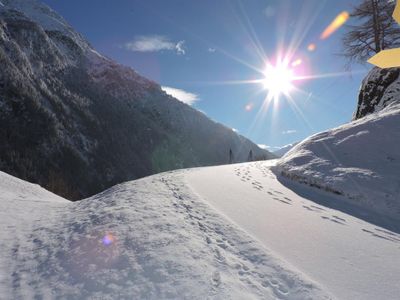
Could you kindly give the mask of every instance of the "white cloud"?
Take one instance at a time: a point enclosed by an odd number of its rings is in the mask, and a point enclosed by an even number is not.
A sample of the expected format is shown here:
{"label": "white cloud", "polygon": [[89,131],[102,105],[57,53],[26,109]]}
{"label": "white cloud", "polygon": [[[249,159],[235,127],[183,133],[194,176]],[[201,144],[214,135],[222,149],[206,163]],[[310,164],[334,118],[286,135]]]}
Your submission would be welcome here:
{"label": "white cloud", "polygon": [[208,52],[212,53],[216,52],[216,49],[211,47],[209,49],[208,47]]}
{"label": "white cloud", "polygon": [[175,42],[171,41],[168,37],[157,35],[151,35],[149,36],[138,36],[133,40],[124,44],[124,48],[131,51],[142,52],[154,52],[166,50],[171,51],[176,51],[177,54],[182,55],[186,53],[184,46],[185,41],[181,41]]}
{"label": "white cloud", "polygon": [[258,147],[265,150],[269,149],[269,146],[268,146],[264,144],[258,144]]}
{"label": "white cloud", "polygon": [[238,130],[236,128],[232,128],[232,132],[233,131],[236,133],[238,133]]}
{"label": "white cloud", "polygon": [[184,47],[185,41],[180,41],[176,44],[175,49],[176,47],[176,52],[180,55],[185,55],[186,51]]}
{"label": "white cloud", "polygon": [[274,146],[270,146],[263,144],[258,144],[257,146],[262,149],[267,150],[273,152],[280,149],[281,147]]}
{"label": "white cloud", "polygon": [[185,103],[189,105],[192,105],[199,100],[199,99],[198,95],[179,89],[169,87],[165,86],[162,86],[162,90],[166,92],[168,94],[172,96],[178,100]]}
{"label": "white cloud", "polygon": [[282,134],[293,134],[297,132],[297,130],[285,130],[287,131],[283,131]]}

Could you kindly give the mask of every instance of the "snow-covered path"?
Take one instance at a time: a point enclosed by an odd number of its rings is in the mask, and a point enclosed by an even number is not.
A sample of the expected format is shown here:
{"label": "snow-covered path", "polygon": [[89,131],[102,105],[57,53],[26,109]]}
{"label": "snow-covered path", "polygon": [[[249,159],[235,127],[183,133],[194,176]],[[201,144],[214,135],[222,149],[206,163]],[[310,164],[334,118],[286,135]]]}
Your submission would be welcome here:
{"label": "snow-covered path", "polygon": [[[255,162],[257,163],[231,165],[209,168],[199,168],[186,173],[186,180],[189,186],[204,200],[223,215],[258,240],[269,250],[317,282],[323,287],[340,299],[398,299],[400,292],[400,235],[371,224],[346,214],[317,204],[301,197],[281,184],[270,170],[267,162]],[[328,197],[327,194],[321,193],[319,197]]]}
{"label": "snow-covered path", "polygon": [[93,197],[74,203],[67,201],[33,185],[0,172],[0,299],[227,299],[396,299],[400,293],[398,282],[400,275],[400,236],[351,216],[322,206],[301,197],[281,185],[270,170],[268,162],[253,163],[173,171],[118,185]]}

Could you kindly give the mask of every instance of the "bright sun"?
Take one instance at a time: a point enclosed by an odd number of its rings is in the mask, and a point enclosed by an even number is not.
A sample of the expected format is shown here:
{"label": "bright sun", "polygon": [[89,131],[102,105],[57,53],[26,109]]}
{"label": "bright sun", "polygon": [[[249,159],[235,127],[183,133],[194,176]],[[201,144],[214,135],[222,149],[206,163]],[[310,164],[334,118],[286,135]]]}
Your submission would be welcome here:
{"label": "bright sun", "polygon": [[293,87],[292,81],[294,80],[294,75],[292,70],[285,64],[281,63],[274,66],[275,65],[268,64],[265,70],[263,82],[264,88],[268,90],[269,94],[268,93],[268,98],[273,99],[279,99],[279,96],[283,94],[288,96]]}

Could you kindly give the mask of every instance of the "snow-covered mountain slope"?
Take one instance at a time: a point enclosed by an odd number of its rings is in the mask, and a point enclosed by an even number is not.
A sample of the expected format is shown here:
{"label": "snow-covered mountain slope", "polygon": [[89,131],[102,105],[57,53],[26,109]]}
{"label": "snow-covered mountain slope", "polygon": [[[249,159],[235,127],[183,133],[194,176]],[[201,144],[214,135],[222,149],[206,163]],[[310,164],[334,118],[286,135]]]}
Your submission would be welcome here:
{"label": "snow-covered mountain slope", "polygon": [[[7,299],[57,298],[78,299],[325,299],[396,299],[400,292],[398,281],[400,274],[399,248],[400,235],[340,212],[310,201],[283,186],[277,179],[266,162],[251,163],[192,169],[164,173],[118,185],[102,193],[78,202],[53,201],[56,196],[13,178],[16,183],[11,189],[0,184],[1,215],[0,248],[2,255],[0,274],[0,294]],[[309,187],[311,193],[320,198],[330,198],[329,193],[317,193]],[[0,183],[11,178],[0,172]],[[3,194],[2,190],[11,190],[14,194]],[[29,198],[31,189],[36,196]]]}
{"label": "snow-covered mountain slope", "polygon": [[277,156],[277,157],[281,157],[285,155],[288,152],[295,146],[299,143],[297,142],[295,143],[289,144],[284,146],[277,150],[273,151],[273,154]]}
{"label": "snow-covered mountain slope", "polygon": [[44,30],[49,31],[59,31],[64,35],[69,37],[79,44],[83,48],[88,49],[90,48],[89,44],[85,41],[83,37],[76,32],[74,30],[64,19],[53,10],[49,7],[36,0],[2,0],[2,5],[0,5],[0,10],[10,10],[10,9],[21,12],[27,16],[32,20],[42,26]]}
{"label": "snow-covered mountain slope", "polygon": [[[257,241],[237,226],[217,213],[187,185],[185,178],[189,171],[182,171],[166,173],[119,185],[91,198],[74,203],[61,200],[54,195],[34,186],[0,173],[0,203],[2,207],[0,222],[1,230],[0,235],[1,265],[0,272],[0,294],[6,299],[31,299],[36,298],[55,299],[256,299],[330,299],[331,295],[306,276],[267,250]],[[213,176],[213,169],[206,169],[206,173]]]}
{"label": "snow-covered mountain slope", "polygon": [[0,6],[0,141],[0,170],[31,182],[35,182],[60,195],[73,199],[80,199],[101,191],[117,183],[168,170],[187,167],[222,164],[229,162],[229,153],[232,148],[235,161],[246,161],[251,150],[257,158],[271,158],[271,154],[225,126],[214,122],[202,113],[166,94],[158,84],[139,75],[133,70],[100,55],[53,10],[36,0],[3,0]]}
{"label": "snow-covered mountain slope", "polygon": [[361,119],[334,129],[312,136],[295,147],[279,161],[276,171],[284,176],[343,196],[343,200],[355,206],[374,214],[400,222],[400,105],[395,105],[386,108],[377,113],[369,115]]}

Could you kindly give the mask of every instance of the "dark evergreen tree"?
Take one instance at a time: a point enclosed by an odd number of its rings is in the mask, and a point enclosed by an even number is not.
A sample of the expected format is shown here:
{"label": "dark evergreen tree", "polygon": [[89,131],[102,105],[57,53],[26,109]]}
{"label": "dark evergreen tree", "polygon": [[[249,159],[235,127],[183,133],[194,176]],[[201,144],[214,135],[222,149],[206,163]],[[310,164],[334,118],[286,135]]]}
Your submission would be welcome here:
{"label": "dark evergreen tree", "polygon": [[253,160],[253,152],[251,149],[248,156],[248,160],[247,158],[248,162],[254,161]]}

